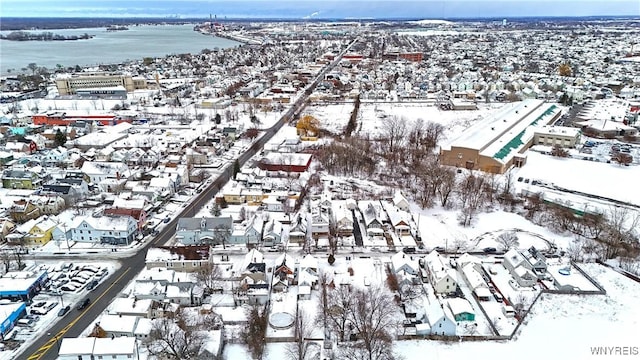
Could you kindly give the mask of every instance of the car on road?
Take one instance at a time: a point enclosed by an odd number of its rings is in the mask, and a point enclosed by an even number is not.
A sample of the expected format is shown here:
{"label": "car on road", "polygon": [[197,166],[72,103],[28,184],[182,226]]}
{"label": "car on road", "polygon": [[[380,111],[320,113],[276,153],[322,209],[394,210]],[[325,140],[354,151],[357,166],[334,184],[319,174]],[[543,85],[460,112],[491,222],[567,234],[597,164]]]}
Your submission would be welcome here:
{"label": "car on road", "polygon": [[483,249],[484,253],[490,254],[488,253],[496,253],[497,251],[497,249],[493,247],[487,247]]}
{"label": "car on road", "polygon": [[78,303],[77,307],[75,308],[79,311],[83,310],[88,307],[90,303],[90,299],[89,298],[85,298],[85,299]]}
{"label": "car on road", "polygon": [[91,280],[93,281],[89,282],[87,286],[86,285],[87,290],[91,291],[92,290],[96,288],[98,284],[98,280]]}
{"label": "car on road", "polygon": [[70,310],[70,306],[68,305],[59,310],[58,315],[60,317],[61,317],[67,314]]}

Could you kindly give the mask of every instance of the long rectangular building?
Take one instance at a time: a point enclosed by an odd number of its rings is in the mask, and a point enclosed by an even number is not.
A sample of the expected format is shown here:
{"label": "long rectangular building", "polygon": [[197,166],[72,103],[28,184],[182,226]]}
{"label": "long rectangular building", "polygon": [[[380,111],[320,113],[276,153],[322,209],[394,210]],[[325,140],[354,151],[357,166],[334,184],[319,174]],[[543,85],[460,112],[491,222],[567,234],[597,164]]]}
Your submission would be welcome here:
{"label": "long rectangular building", "polygon": [[449,143],[441,147],[440,152],[441,162],[446,165],[494,173],[503,173],[513,166],[523,166],[527,158],[522,155],[533,143],[534,137],[534,128],[553,123],[561,114],[561,110],[557,105],[546,103],[541,100],[532,99],[509,104],[471,126]]}

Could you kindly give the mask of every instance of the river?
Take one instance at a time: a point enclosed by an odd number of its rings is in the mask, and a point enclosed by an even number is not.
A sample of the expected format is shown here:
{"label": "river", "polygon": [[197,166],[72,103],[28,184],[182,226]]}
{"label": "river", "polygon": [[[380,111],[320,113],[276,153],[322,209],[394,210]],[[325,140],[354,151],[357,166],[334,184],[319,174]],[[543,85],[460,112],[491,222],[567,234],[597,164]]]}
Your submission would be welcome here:
{"label": "river", "polygon": [[[78,65],[83,66],[91,66],[101,64],[120,63],[145,57],[160,57],[171,54],[192,53],[199,53],[202,49],[227,48],[241,45],[237,42],[200,33],[193,31],[194,23],[184,25],[150,25],[128,26],[129,30],[108,32],[104,28],[38,30],[32,31],[37,33],[45,31],[67,36],[87,33],[95,37],[85,40],[61,41],[14,41],[0,40],[0,74],[18,73],[30,63],[53,69],[59,64],[65,67]],[[2,31],[6,34],[10,31]]]}

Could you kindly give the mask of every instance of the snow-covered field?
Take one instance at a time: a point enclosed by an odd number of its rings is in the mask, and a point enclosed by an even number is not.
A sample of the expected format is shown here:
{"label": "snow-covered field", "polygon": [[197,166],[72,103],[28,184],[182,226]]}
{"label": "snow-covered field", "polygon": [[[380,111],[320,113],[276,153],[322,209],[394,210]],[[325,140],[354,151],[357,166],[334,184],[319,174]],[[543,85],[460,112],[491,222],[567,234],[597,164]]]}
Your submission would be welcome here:
{"label": "snow-covered field", "polygon": [[529,151],[527,155],[527,161],[524,167],[517,169],[517,177],[539,180],[564,188],[605,197],[624,202],[628,202],[640,206],[640,193],[633,190],[633,186],[640,175],[640,166],[623,166],[613,163],[609,164],[605,163],[573,159],[558,158]]}
{"label": "snow-covered field", "polygon": [[[478,104],[478,110],[453,111],[442,111],[433,103],[406,102],[386,103],[372,103],[362,102],[360,107],[357,132],[374,136],[383,132],[383,125],[386,119],[396,116],[405,118],[411,123],[418,119],[438,123],[444,126],[446,130],[445,135],[449,136],[467,128],[474,122],[486,116],[494,110],[505,105],[500,103],[484,104]],[[305,112],[314,115],[320,122],[322,128],[338,133],[342,132],[346,126],[353,110],[353,103],[338,104],[306,107]]]}
{"label": "snow-covered field", "polygon": [[462,227],[458,225],[458,211],[446,210],[439,208],[421,210],[417,206],[411,209],[419,228],[420,234],[427,249],[442,247],[452,250],[459,246],[461,250],[482,249],[486,247],[499,247],[495,240],[496,236],[500,235],[505,230],[519,229],[517,232],[521,249],[525,249],[534,246],[540,249],[547,249],[550,241],[560,248],[566,248],[573,239],[572,237],[559,235],[546,228],[532,223],[520,215],[503,211],[497,211],[479,214],[470,227]]}

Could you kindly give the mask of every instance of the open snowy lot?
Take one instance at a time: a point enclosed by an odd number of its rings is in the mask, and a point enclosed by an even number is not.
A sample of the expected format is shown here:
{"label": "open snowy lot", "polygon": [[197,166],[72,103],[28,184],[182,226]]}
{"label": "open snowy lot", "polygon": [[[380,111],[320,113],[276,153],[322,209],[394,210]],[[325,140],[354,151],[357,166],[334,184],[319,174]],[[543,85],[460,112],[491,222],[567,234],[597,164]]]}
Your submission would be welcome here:
{"label": "open snowy lot", "polygon": [[[524,167],[517,169],[516,178],[522,177],[524,179],[538,180],[563,188],[604,197],[640,206],[640,194],[632,190],[632,186],[640,175],[640,166],[623,166],[613,163],[609,164],[605,163],[565,158],[559,158],[530,151],[527,154],[527,161]],[[540,187],[532,186],[530,191],[538,192],[546,190]]]}
{"label": "open snowy lot", "polygon": [[[448,111],[440,110],[434,103],[416,102],[407,102],[379,103],[361,102],[358,118],[358,126],[356,132],[374,137],[383,132],[385,120],[395,116],[407,119],[411,123],[418,119],[439,123],[445,127],[445,135],[449,136],[467,128],[496,109],[505,105],[500,103],[478,104],[478,110]],[[347,125],[354,107],[352,102],[346,103],[307,107],[305,112],[314,116],[319,120],[322,128],[337,133],[341,133]]]}

